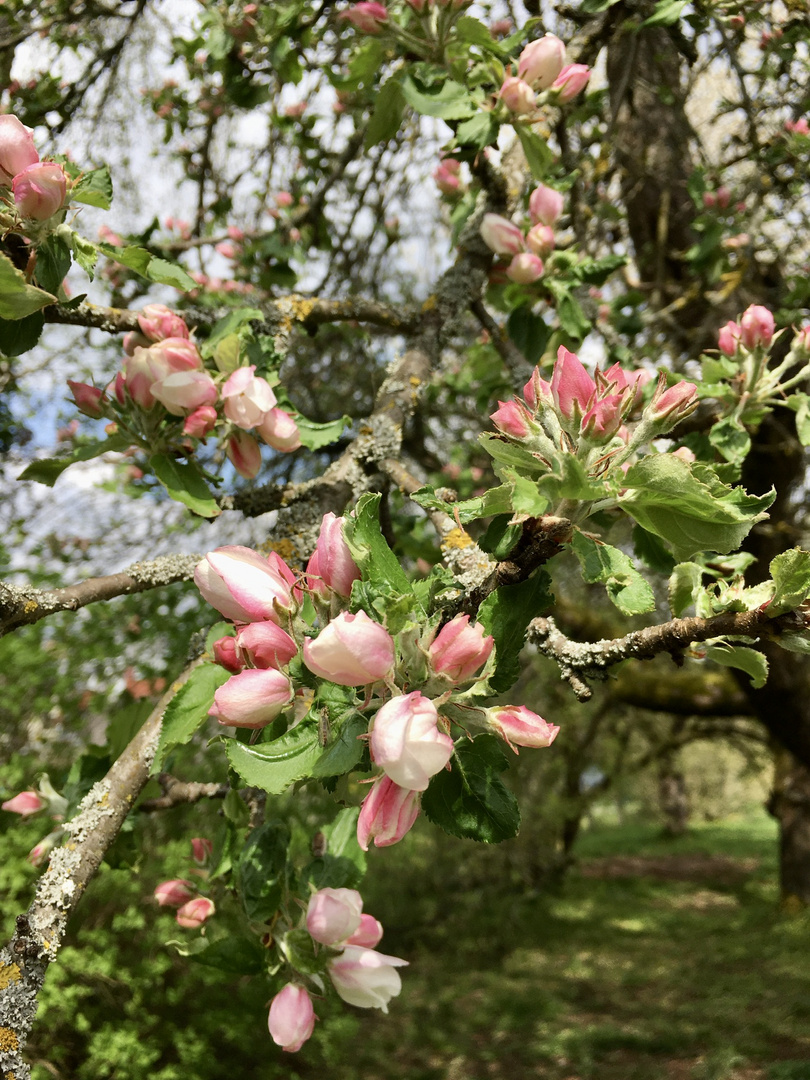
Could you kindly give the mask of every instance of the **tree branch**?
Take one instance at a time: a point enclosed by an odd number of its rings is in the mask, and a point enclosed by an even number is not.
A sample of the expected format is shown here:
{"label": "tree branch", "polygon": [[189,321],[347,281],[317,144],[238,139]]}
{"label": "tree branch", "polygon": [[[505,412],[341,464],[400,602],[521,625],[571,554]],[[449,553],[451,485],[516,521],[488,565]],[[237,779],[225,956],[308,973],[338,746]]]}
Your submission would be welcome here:
{"label": "tree branch", "polygon": [[138,809],[148,813],[171,808],[176,806],[192,804],[206,798],[224,798],[231,789],[227,783],[221,783],[184,782],[166,773],[160,773],[157,779],[163,791],[162,796],[146,800],[139,804]]}

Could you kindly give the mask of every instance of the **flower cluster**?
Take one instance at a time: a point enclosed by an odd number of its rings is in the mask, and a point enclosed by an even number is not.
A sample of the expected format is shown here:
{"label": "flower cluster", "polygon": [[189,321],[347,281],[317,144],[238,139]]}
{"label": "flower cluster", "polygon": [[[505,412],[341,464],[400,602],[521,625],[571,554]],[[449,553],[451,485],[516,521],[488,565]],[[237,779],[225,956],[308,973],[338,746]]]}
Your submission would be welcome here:
{"label": "flower cluster", "polygon": [[125,335],[123,364],[113,383],[105,389],[67,380],[79,411],[94,418],[109,417],[115,424],[115,430],[131,438],[133,444],[151,451],[193,452],[195,440],[203,440],[214,431],[224,442],[226,453],[238,472],[247,479],[255,477],[261,465],[261,450],[255,435],[279,452],[291,452],[301,445],[299,430],[292,415],[277,406],[276,395],[267,380],[255,374],[255,365],[238,367],[229,373],[208,371],[184,320],[160,303],[146,306],[138,316],[139,330]]}
{"label": "flower cluster", "polygon": [[555,238],[553,227],[562,214],[564,201],[562,194],[542,183],[532,193],[529,200],[529,212],[531,224],[527,231],[500,215],[489,213],[484,215],[480,228],[481,237],[489,248],[496,254],[505,258],[511,256],[511,260],[505,270],[506,277],[515,282],[528,285],[539,279],[544,271],[543,261],[555,248]]}
{"label": "flower cluster", "polygon": [[[159,883],[152,894],[160,907],[176,908],[176,921],[182,927],[189,929],[199,929],[215,912],[215,903],[209,898],[199,894],[196,885],[187,879],[172,879]],[[212,842],[206,838],[198,837],[191,840],[192,859],[199,866],[205,866],[212,853]],[[192,874],[200,875],[201,871],[191,870]]]}
{"label": "flower cluster", "polygon": [[[0,804],[0,809],[24,817],[35,815],[46,810],[54,822],[62,823],[68,804],[67,799],[54,789],[47,775],[45,773],[40,779],[38,789],[23,791]],[[59,824],[32,848],[27,857],[32,866],[40,866],[52,850],[60,844],[67,831]]]}
{"label": "flower cluster", "polygon": [[0,116],[0,188],[10,189],[15,209],[22,218],[37,222],[44,222],[53,217],[65,204],[68,184],[68,178],[61,164],[41,160],[34,144],[32,132],[15,116],[8,114]]}
{"label": "flower cluster", "polygon": [[518,76],[508,75],[501,86],[498,96],[510,113],[518,115],[533,115],[540,105],[566,103],[583,91],[590,78],[590,69],[584,64],[565,64],[565,44],[553,34],[547,34],[541,38],[529,43],[523,50],[518,59]]}
{"label": "flower cluster", "polygon": [[718,345],[722,353],[730,357],[735,356],[742,347],[750,351],[758,347],[767,348],[771,343],[774,335],[775,323],[773,314],[764,306],[751,304],[746,310],[738,322],[729,321],[720,329],[718,337]]}

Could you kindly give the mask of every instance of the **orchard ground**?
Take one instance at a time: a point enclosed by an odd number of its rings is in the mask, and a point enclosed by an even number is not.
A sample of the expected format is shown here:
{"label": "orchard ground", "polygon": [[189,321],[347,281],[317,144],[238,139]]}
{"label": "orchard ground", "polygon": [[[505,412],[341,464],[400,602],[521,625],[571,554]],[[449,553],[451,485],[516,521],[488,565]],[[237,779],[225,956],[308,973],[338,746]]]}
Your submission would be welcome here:
{"label": "orchard ground", "polygon": [[[640,1080],[807,1080],[810,1076],[810,915],[791,916],[778,910],[775,826],[762,810],[694,828],[680,841],[664,840],[657,825],[596,826],[582,835],[577,862],[562,882],[517,888],[513,871],[494,872],[489,852],[419,830],[398,847],[375,853],[365,884],[366,909],[384,920],[387,933],[380,948],[411,961],[388,1016],[316,1002],[321,1021],[311,1042],[294,1058],[273,1047],[262,1021],[271,995],[259,979],[229,978],[174,956],[162,943],[184,936],[150,901],[147,874],[106,868],[92,885],[60,960],[47,983],[31,1054],[35,1080],[52,1077],[178,1080],[182,1077],[281,1080],[329,1075],[334,1080]],[[23,881],[4,881],[4,921],[10,923],[26,892]],[[18,822],[2,836],[8,848],[24,844],[32,823]],[[169,840],[162,856],[172,858],[185,845]]]}

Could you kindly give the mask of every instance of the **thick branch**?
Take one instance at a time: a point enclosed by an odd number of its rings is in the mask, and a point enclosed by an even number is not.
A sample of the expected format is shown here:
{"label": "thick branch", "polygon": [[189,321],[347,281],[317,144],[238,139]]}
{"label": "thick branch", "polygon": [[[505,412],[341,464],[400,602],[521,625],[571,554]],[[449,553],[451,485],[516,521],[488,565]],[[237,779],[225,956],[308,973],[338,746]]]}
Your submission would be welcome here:
{"label": "thick branch", "polygon": [[0,950],[0,1076],[26,1080],[31,1074],[22,1054],[35,1017],[38,996],[49,965],[56,957],[64,936],[69,918],[149,777],[164,710],[197,665],[195,661],[169,688],[139,731],[102,781],[96,783],[80,804],[77,813],[64,827],[71,837],[70,842],[54,851],[47,869],[40,879],[35,897],[26,914],[18,916],[16,932],[7,946]]}
{"label": "thick branch", "polygon": [[32,624],[56,612],[67,610],[73,611],[95,602],[164,586],[175,582],[192,578],[195,565],[200,561],[202,555],[171,555],[144,562],[137,562],[126,570],[118,573],[89,579],[72,586],[51,590],[41,590],[28,586],[20,586],[0,583],[0,637],[23,625]]}

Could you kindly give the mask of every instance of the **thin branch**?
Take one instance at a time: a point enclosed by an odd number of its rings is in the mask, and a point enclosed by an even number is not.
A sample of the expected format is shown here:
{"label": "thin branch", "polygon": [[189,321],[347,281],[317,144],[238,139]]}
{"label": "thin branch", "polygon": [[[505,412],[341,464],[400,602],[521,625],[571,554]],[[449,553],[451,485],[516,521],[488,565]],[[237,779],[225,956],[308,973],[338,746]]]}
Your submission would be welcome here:
{"label": "thin branch", "polygon": [[227,783],[221,783],[184,782],[166,773],[161,773],[158,777],[158,781],[163,791],[162,796],[146,800],[139,804],[138,809],[147,813],[171,808],[181,805],[193,804],[204,799],[224,798],[231,789]]}

